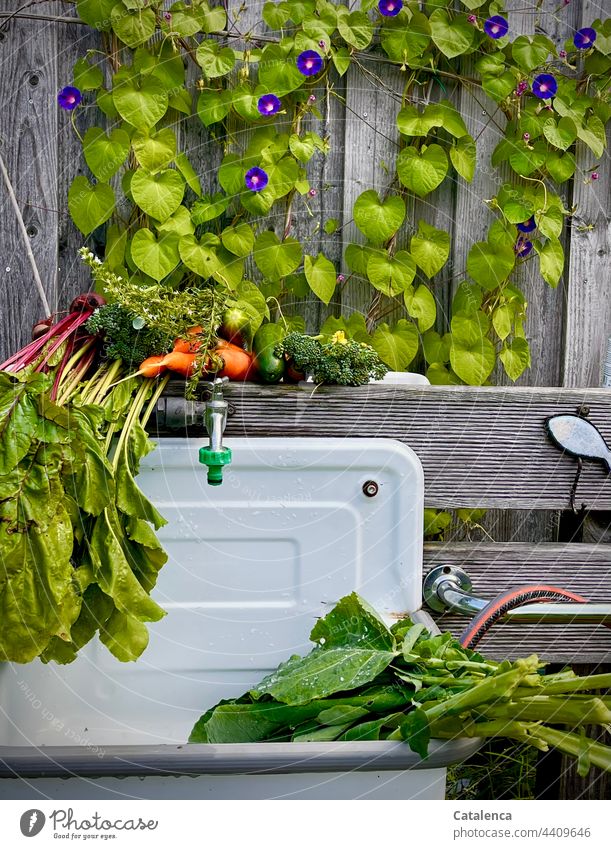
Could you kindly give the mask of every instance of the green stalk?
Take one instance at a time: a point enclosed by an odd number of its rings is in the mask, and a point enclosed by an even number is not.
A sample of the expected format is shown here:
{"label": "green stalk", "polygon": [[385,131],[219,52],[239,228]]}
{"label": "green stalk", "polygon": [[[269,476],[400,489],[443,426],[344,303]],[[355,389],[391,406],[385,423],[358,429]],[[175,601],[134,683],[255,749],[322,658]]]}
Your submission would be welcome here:
{"label": "green stalk", "polygon": [[611,773],[611,747],[591,740],[585,740],[582,736],[572,732],[568,732],[544,726],[535,725],[530,732],[533,736],[555,748],[578,759],[584,754],[584,742],[587,747],[587,753],[590,763],[606,771]]}
{"label": "green stalk", "polygon": [[492,676],[477,684],[466,692],[457,694],[435,706],[424,710],[430,724],[443,717],[456,715],[488,703],[498,701],[507,701],[524,676],[531,673],[533,664],[538,664],[538,659],[534,655],[529,658],[521,661],[517,661],[514,667],[507,672]]}
{"label": "green stalk", "polygon": [[113,467],[116,472],[121,454],[124,450],[131,430],[139,417],[148,394],[153,379],[145,379],[140,385],[120,434],[113,460]]}
{"label": "green stalk", "polygon": [[166,386],[170,379],[170,375],[168,373],[160,382],[157,388],[155,389],[148,405],[140,420],[142,427],[146,428],[148,421],[154,410],[158,400],[162,394],[166,387]]}
{"label": "green stalk", "polygon": [[584,690],[607,689],[611,689],[611,673],[602,673],[579,677],[574,677],[561,680],[548,682],[546,677],[541,679],[542,687],[537,693],[541,695],[547,695],[560,694]]}
{"label": "green stalk", "polygon": [[92,395],[90,403],[95,404],[100,404],[103,400],[110,388],[113,382],[120,372],[122,367],[122,360],[114,360],[108,369],[106,373],[96,388],[96,390]]}
{"label": "green stalk", "polygon": [[536,696],[531,698],[515,701],[499,706],[486,706],[480,710],[483,716],[493,719],[497,718],[518,719],[574,726],[590,724],[606,725],[611,723],[611,712],[601,699],[594,697],[584,700],[573,702],[570,698],[542,696]]}

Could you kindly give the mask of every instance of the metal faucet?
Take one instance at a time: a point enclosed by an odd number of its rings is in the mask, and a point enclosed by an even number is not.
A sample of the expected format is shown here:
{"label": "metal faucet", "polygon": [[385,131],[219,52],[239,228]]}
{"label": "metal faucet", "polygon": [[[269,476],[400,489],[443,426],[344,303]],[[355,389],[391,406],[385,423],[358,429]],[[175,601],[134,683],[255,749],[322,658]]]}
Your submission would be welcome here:
{"label": "metal faucet", "polygon": [[207,481],[209,485],[217,486],[221,484],[223,479],[223,467],[231,463],[232,457],[231,450],[222,444],[223,434],[226,426],[228,411],[228,403],[224,398],[223,392],[224,388],[229,382],[228,377],[214,379],[210,387],[210,396],[205,406],[204,422],[209,438],[209,446],[200,448],[199,457],[200,462],[208,467]]}
{"label": "metal faucet", "polygon": [[[423,588],[423,598],[429,608],[437,612],[450,611],[471,617],[475,616],[488,605],[488,600],[475,596],[472,592],[472,584],[468,574],[461,568],[451,564],[435,566],[425,577]],[[512,623],[571,623],[575,624],[590,623],[611,626],[611,603],[543,603],[525,603],[505,613],[503,620]]]}

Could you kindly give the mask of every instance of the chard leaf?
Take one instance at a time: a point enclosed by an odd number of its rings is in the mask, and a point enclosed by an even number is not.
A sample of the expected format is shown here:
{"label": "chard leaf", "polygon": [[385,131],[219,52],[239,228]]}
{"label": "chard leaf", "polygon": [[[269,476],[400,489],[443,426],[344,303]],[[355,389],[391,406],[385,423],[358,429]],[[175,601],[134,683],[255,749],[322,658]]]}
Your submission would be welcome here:
{"label": "chard leaf", "polygon": [[33,660],[45,647],[51,638],[61,627],[61,606],[72,580],[73,567],[70,560],[72,549],[72,527],[69,516],[62,503],[55,502],[55,515],[44,530],[31,525],[27,532],[8,534],[4,522],[0,527],[0,659],[23,663]]}
{"label": "chard leaf", "polygon": [[338,647],[350,647],[369,648],[384,651],[395,651],[394,637],[383,621],[369,604],[355,592],[340,600],[328,614],[317,622],[310,635],[310,639],[326,649]]}
{"label": "chard leaf", "polygon": [[363,648],[340,648],[317,648],[305,658],[294,656],[284,663],[273,673],[264,679],[251,694],[256,700],[267,693],[283,703],[293,705],[302,705],[314,699],[324,698],[334,693],[351,690],[368,683],[385,670],[395,657],[395,652]]}
{"label": "chard leaf", "polygon": [[148,630],[144,624],[132,616],[122,613],[116,609],[100,630],[100,640],[118,660],[125,662],[137,660],[146,648],[149,640]]}
{"label": "chard leaf", "polygon": [[102,591],[113,599],[116,607],[122,612],[133,616],[141,621],[158,621],[166,614],[148,594],[132,571],[121,545],[121,528],[119,518],[113,508],[108,508],[96,519],[89,543],[89,549],[95,577]]}
{"label": "chard leaf", "polygon": [[0,374],[0,474],[6,474],[14,469],[17,465],[26,455],[37,432],[39,424],[39,418],[36,399],[32,394],[31,389],[43,388],[40,381],[28,384],[18,380],[4,372]]}
{"label": "chard leaf", "polygon": [[428,753],[428,747],[431,735],[428,718],[424,710],[420,709],[416,709],[408,714],[405,720],[400,727],[402,737],[414,752],[420,755],[423,759],[427,757]]}

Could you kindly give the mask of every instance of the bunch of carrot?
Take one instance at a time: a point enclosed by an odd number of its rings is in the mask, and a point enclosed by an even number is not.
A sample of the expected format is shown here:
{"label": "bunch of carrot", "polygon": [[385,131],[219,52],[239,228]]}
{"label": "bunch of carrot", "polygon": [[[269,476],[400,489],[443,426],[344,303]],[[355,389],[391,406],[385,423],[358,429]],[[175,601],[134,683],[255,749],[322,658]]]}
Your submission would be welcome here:
{"label": "bunch of carrot", "polygon": [[169,354],[148,357],[140,366],[138,373],[147,378],[157,377],[169,370],[186,379],[190,378],[199,370],[204,372],[213,371],[220,376],[239,381],[247,380],[252,374],[254,367],[254,357],[240,346],[220,338],[215,347],[203,360],[200,354],[201,342],[199,338],[202,332],[201,325],[189,329],[187,338],[180,337],[176,339],[173,350]]}

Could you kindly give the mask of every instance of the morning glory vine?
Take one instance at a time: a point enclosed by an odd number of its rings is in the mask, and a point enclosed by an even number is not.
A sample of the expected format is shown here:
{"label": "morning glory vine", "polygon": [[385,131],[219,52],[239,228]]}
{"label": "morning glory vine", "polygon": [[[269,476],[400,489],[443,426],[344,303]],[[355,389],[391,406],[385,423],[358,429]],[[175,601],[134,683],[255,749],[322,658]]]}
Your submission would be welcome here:
{"label": "morning glory vine", "polygon": [[[80,109],[96,105],[101,120],[81,134],[88,174],[75,178],[67,197],[71,216],[82,234],[104,244],[104,262],[110,272],[144,285],[216,286],[228,291],[256,328],[279,308],[288,324],[303,328],[300,307],[311,294],[333,308],[341,292],[359,279],[370,283],[372,295],[368,314],[334,315],[318,330],[369,343],[393,370],[423,365],[432,383],[489,383],[498,362],[514,381],[531,363],[524,327],[526,300],[515,279],[523,263],[535,263],[543,285],[558,286],[564,268],[563,231],[574,210],[561,197],[560,190],[576,178],[595,183],[606,143],[605,128],[611,116],[611,20],[597,20],[569,36],[560,48],[544,35],[513,34],[501,2],[476,0],[423,6],[401,0],[363,0],[358,9],[325,0],[265,3],[261,13],[268,30],[264,36],[240,32],[240,15],[228,25],[225,9],[202,0],[180,0],[168,8],[159,0],[76,0],[82,21],[101,31],[104,51],[90,51],[75,64],[74,74],[58,94],[58,105],[69,113],[78,132]],[[368,75],[370,62],[396,66],[406,79],[396,118],[398,157],[384,191],[364,190],[344,219],[353,218],[361,238],[346,246],[342,267],[294,236],[296,220],[313,215],[308,204],[322,188],[311,185],[310,163],[329,152],[334,142],[309,128],[321,115],[315,89],[323,88],[325,101],[337,96],[333,81],[350,70]],[[449,327],[440,326],[431,280],[444,269],[451,255],[450,235],[426,220],[411,221],[407,213],[411,198],[426,198],[448,178],[471,182],[478,164],[511,173],[486,202],[496,217],[484,238],[471,246],[454,295]],[[506,124],[489,163],[478,163],[476,143],[452,100],[430,101],[433,88],[445,93],[444,79],[480,89],[498,105]],[[202,122],[223,150],[216,191],[205,194],[187,149],[180,149],[174,127],[177,118]],[[576,173],[575,144],[587,147],[593,160],[582,178]],[[198,72],[195,93],[185,80],[187,62]],[[331,218],[321,224],[330,237],[342,223]],[[476,76],[464,74],[464,58],[475,60]],[[281,220],[276,232],[265,221]],[[238,37],[246,47],[232,47]]]}

